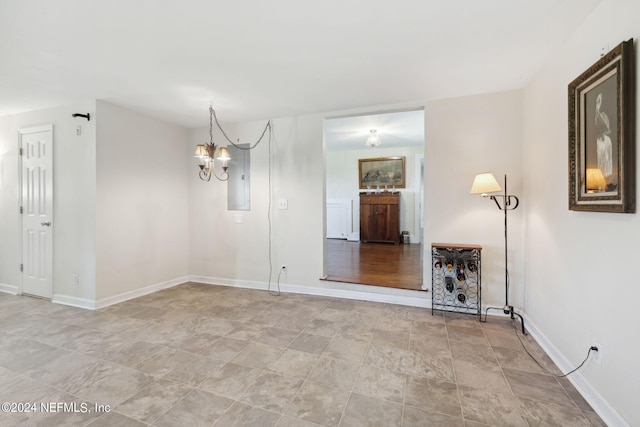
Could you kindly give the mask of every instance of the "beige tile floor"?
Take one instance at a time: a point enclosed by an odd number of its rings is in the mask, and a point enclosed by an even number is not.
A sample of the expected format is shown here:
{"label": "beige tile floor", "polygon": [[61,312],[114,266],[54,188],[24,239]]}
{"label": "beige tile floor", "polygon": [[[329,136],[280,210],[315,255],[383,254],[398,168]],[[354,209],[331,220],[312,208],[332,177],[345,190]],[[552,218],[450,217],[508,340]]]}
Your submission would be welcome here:
{"label": "beige tile floor", "polygon": [[[15,412],[0,412],[0,425],[181,426],[486,426],[600,426],[604,424],[566,379],[558,380],[537,366],[525,353],[510,322],[496,317],[483,324],[474,317],[395,305],[291,294],[276,296],[260,291],[190,283],[96,311],[86,311],[32,298],[0,294],[0,402],[13,402]],[[522,339],[547,368],[558,370],[529,335]]]}

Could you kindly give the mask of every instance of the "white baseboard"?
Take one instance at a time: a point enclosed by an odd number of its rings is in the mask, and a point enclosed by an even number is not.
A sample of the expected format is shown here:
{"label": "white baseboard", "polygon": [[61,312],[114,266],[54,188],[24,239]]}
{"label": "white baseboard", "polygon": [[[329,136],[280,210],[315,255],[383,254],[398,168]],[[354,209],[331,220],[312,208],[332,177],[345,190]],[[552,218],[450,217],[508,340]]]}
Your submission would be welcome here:
{"label": "white baseboard", "polygon": [[[387,303],[426,308],[431,308],[431,294],[423,291],[415,291],[399,289],[383,288],[387,293],[383,293],[372,291],[371,286],[359,285],[328,281],[321,281],[317,285],[309,286],[280,283],[280,291],[287,293],[305,294],[368,301]],[[188,281],[214,285],[219,285],[243,288],[264,290],[268,290],[268,283],[264,282],[247,281],[201,276],[190,276]],[[277,285],[274,281],[271,285],[271,291],[277,290]]]}
{"label": "white baseboard", "polygon": [[66,295],[60,294],[53,294],[51,302],[64,305],[86,309],[93,310],[95,309],[95,301],[93,300]]}
{"label": "white baseboard", "polygon": [[[214,285],[227,286],[241,288],[263,290],[267,290],[267,284],[262,282],[247,281],[241,280],[228,279],[218,278],[206,276],[193,276],[189,276],[189,281],[203,284]],[[275,288],[275,285],[272,285],[272,288]]]}
{"label": "white baseboard", "polygon": [[[567,378],[593,409],[608,426],[615,427],[630,427],[630,424],[599,394],[579,371],[567,377]],[[529,317],[524,316],[526,329],[560,369],[561,371],[567,372],[575,367],[552,343],[536,326]]]}
{"label": "white baseboard", "polygon": [[353,232],[348,234],[347,239],[349,241],[359,241],[360,239],[360,233],[358,232]]}
{"label": "white baseboard", "polygon": [[182,277],[159,283],[142,288],[134,290],[110,297],[109,297],[96,301],[95,309],[100,309],[105,307],[149,294],[179,285],[189,281],[188,275]]}
{"label": "white baseboard", "polygon": [[94,310],[103,308],[138,297],[146,295],[184,283],[188,282],[188,276],[178,278],[145,287],[95,301],[93,300],[58,294],[53,294],[52,302],[86,309]]}
{"label": "white baseboard", "polygon": [[1,283],[0,284],[0,292],[6,293],[14,295],[18,295],[19,291],[17,286]]}

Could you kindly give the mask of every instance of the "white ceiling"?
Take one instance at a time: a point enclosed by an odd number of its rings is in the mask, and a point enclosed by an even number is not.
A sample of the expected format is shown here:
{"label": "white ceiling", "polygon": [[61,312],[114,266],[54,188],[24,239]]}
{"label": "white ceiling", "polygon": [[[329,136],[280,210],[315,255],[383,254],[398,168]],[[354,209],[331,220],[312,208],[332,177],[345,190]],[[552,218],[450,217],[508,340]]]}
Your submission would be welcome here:
{"label": "white ceiling", "polygon": [[[369,149],[365,144],[372,129],[376,129],[381,142],[380,148],[392,148],[412,146],[422,146],[424,142],[424,110],[407,111],[375,114],[325,120],[325,142],[327,152]],[[371,148],[374,152],[377,148]]]}
{"label": "white ceiling", "polygon": [[563,42],[602,0],[336,0],[314,1],[286,0],[107,0],[0,0],[0,116],[90,99],[107,100],[186,127],[208,126],[208,104],[212,102],[222,122],[234,122],[414,102],[523,87],[552,53],[555,46]]}

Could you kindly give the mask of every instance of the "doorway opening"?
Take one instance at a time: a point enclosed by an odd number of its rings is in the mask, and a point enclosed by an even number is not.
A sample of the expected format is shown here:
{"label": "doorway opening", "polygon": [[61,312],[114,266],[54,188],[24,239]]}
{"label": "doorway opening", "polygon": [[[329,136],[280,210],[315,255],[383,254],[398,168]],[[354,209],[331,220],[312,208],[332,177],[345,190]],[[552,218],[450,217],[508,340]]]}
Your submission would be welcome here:
{"label": "doorway opening", "polygon": [[[325,154],[325,280],[415,290],[422,290],[423,280],[423,261],[422,222],[423,217],[424,109],[396,111],[325,119],[324,128]],[[371,209],[360,209],[361,195],[372,195],[381,194],[398,195],[398,220],[391,223],[393,240],[400,243],[381,243],[362,240],[360,225],[369,221],[361,215],[374,215]],[[371,161],[390,158],[404,158],[404,169],[402,179],[395,172],[388,185],[367,185],[360,176],[362,160]],[[379,144],[367,141],[374,132],[377,136]]]}

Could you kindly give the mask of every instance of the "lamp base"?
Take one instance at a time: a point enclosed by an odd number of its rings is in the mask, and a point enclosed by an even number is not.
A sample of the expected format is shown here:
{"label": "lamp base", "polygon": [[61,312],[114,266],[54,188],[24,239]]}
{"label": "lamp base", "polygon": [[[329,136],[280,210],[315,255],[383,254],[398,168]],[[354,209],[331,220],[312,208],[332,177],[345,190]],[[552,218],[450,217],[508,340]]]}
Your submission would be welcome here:
{"label": "lamp base", "polygon": [[516,316],[520,319],[522,332],[523,335],[526,335],[524,320],[522,316],[514,311],[514,307],[509,305],[505,305],[505,306],[501,308],[495,307],[490,307],[486,308],[485,313],[485,318],[484,322],[486,322],[488,310],[502,310],[504,314],[505,314],[509,315],[512,320],[514,320]]}

